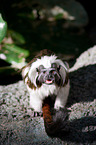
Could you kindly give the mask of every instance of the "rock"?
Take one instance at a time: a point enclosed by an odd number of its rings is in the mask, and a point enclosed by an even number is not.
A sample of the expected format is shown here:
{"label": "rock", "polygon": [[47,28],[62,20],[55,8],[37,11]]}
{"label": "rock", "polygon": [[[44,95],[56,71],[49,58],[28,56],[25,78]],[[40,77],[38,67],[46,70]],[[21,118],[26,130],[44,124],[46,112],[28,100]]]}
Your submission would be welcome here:
{"label": "rock", "polygon": [[[70,110],[69,118],[68,118],[66,126],[69,128],[69,132],[65,131],[65,134],[63,134],[58,138],[52,138],[48,137],[45,131],[43,119],[41,116],[34,117],[34,113],[30,106],[29,101],[29,96],[23,81],[20,81],[16,83],[5,86],[0,86],[0,144],[3,145],[19,145],[17,144],[24,145],[36,145],[44,144],[48,145],[53,144],[51,145],[57,144],[55,145],[66,144],[73,145],[92,144],[90,145],[96,144],[96,73],[95,50],[96,46],[93,47],[82,54],[81,55],[78,59],[78,64],[76,61],[76,64],[69,70],[73,70],[69,73],[71,87],[69,96],[66,108]],[[88,53],[89,54],[90,51],[90,55],[85,55]],[[91,61],[89,61],[90,56],[91,57]],[[79,65],[79,63],[81,64],[83,65]]]}
{"label": "rock", "polygon": [[69,71],[71,72],[78,69],[83,67],[86,66],[96,64],[96,46],[95,46],[91,48],[90,48],[79,56],[79,58],[77,58],[76,62],[72,68],[71,67]]}
{"label": "rock", "polygon": [[[71,25],[71,27],[81,28],[87,25],[89,20],[88,17],[88,16],[84,8],[78,1],[74,0],[67,0],[69,1],[63,0],[58,0],[60,1],[52,0],[54,1],[50,0],[47,0],[49,1],[45,0],[45,1],[43,0],[37,1],[39,0],[35,0],[35,4],[37,4],[39,9],[39,17],[42,19],[47,19],[49,21],[53,21],[61,19],[65,19],[64,24],[65,29],[67,27],[68,29]],[[35,18],[36,16],[37,10],[33,10],[33,14]],[[30,1],[30,6],[31,4],[34,8],[34,0],[32,1]]]}

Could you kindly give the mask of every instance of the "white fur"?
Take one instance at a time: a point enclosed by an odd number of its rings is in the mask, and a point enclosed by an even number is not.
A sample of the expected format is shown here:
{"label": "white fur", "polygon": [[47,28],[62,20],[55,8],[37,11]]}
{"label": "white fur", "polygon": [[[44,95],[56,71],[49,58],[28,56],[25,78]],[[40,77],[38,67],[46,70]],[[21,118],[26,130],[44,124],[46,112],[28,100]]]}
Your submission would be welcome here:
{"label": "white fur", "polygon": [[23,79],[29,71],[30,69],[30,67],[25,67],[22,72],[22,73]]}
{"label": "white fur", "polygon": [[59,109],[60,107],[63,108],[65,107],[69,93],[70,85],[68,80],[68,84],[65,86],[60,88],[57,95],[54,107],[55,109]]}
{"label": "white fur", "polygon": [[[30,69],[29,67],[24,69],[23,75],[26,75],[28,71],[28,76],[31,81],[35,86],[36,88],[37,86],[36,90],[29,88],[28,84],[27,86],[30,96],[30,103],[33,109],[38,112],[42,111],[42,103],[44,98],[50,95],[55,94],[57,96],[56,99],[54,107],[55,109],[59,109],[60,107],[64,107],[66,103],[69,93],[69,89],[70,89],[69,85],[69,81],[68,84],[66,86],[62,87],[58,87],[58,86],[54,84],[50,85],[43,84],[39,89],[36,84],[36,79],[38,75],[38,71],[37,73],[36,68],[37,68],[41,65],[42,65],[46,68],[52,67],[51,66],[52,63],[57,63],[57,65],[60,65],[64,67],[61,67],[60,72],[61,75],[64,81],[65,81],[66,75],[66,70],[64,69],[65,67],[64,63],[59,59],[55,59],[58,57],[54,55],[51,56],[45,56],[40,58],[42,59],[37,59],[36,61],[32,63]],[[26,78],[25,81],[26,84],[28,78]]]}
{"label": "white fur", "polygon": [[42,111],[42,103],[44,98],[45,100],[45,96],[46,97],[53,94],[57,95],[59,88],[59,87],[54,86],[56,85],[48,85],[44,84],[39,88],[38,88],[35,90],[33,90],[28,87],[28,89],[30,96],[30,103],[32,107],[33,109],[34,107],[34,110],[38,112]]}

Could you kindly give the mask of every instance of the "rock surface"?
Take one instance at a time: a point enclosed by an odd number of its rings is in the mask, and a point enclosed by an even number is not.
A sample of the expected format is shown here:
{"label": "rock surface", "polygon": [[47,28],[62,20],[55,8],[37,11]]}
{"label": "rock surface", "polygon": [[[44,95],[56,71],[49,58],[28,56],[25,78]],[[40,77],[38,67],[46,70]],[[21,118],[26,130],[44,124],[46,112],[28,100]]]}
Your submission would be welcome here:
{"label": "rock surface", "polygon": [[[59,145],[63,144],[74,145],[80,144],[80,145],[84,144],[89,145],[89,144],[94,145],[96,144],[96,61],[96,52],[95,46],[89,50],[88,50],[82,54],[82,60],[80,56],[75,65],[70,69],[70,73],[69,74],[71,87],[67,105],[66,104],[66,108],[70,110],[70,114],[68,120],[67,119],[68,125],[68,127],[70,131],[65,133],[60,138],[56,138],[50,139],[52,138],[48,137],[45,131],[44,126],[43,118],[39,116],[35,117],[34,118],[34,113],[30,106],[29,101],[29,96],[23,81],[20,81],[14,84],[9,85],[5,86],[0,86],[0,145],[54,145]],[[91,56],[91,52],[92,54],[91,61],[89,61],[89,57]],[[90,55],[86,55],[90,53]]]}

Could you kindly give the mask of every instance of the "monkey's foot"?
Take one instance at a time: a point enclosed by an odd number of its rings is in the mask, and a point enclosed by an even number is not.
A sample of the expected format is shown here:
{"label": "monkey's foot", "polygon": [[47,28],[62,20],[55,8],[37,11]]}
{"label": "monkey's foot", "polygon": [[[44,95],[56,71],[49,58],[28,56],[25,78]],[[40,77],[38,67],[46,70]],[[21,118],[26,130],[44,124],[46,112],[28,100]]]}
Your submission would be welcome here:
{"label": "monkey's foot", "polygon": [[43,112],[34,112],[33,115],[34,117],[43,116]]}

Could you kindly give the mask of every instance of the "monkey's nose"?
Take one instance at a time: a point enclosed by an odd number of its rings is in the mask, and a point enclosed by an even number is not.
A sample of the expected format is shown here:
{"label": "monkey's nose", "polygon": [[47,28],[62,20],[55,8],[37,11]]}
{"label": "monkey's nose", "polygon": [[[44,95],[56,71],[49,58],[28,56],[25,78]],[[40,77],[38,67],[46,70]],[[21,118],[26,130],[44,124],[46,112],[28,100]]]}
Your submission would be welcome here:
{"label": "monkey's nose", "polygon": [[53,80],[53,78],[52,74],[48,74],[46,77],[46,80]]}

